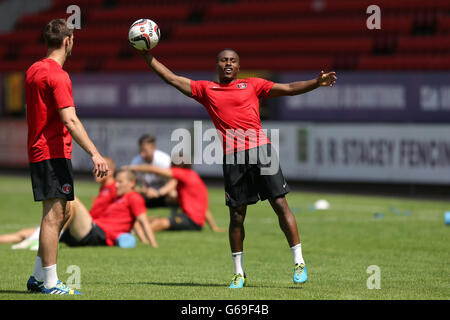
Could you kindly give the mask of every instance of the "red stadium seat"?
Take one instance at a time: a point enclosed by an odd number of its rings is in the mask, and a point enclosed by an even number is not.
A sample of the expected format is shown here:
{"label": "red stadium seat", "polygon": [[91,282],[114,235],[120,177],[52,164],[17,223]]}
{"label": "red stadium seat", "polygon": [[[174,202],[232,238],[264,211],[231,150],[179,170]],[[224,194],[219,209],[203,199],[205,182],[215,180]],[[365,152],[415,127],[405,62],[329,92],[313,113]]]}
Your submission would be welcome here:
{"label": "red stadium seat", "polygon": [[450,69],[450,56],[447,55],[439,56],[428,54],[430,55],[399,55],[378,57],[374,56],[362,56],[359,61],[358,69],[363,70],[431,70]]}
{"label": "red stadium seat", "polygon": [[162,7],[148,6],[142,7],[128,7],[105,10],[95,10],[89,14],[89,19],[90,23],[114,25],[115,24],[125,22],[130,25],[134,21],[140,17],[151,16],[159,23],[160,20],[171,20],[182,21],[187,18],[191,8],[187,5],[180,5],[172,7]]}
{"label": "red stadium seat", "polygon": [[179,55],[179,52],[186,52],[192,55],[211,55],[215,56],[219,51],[225,48],[233,48],[240,54],[246,54],[258,56],[296,54],[327,54],[353,52],[354,53],[371,53],[373,45],[372,39],[365,37],[350,38],[343,37],[339,38],[327,38],[323,39],[311,38],[300,38],[296,39],[288,38],[283,38],[271,40],[270,43],[260,40],[253,40],[240,39],[201,41],[202,40],[190,41],[179,41],[175,40],[166,42],[162,45],[154,49],[155,54],[167,56]]}
{"label": "red stadium seat", "polygon": [[0,46],[12,46],[21,45],[27,43],[36,43],[40,39],[42,34],[42,30],[29,30],[25,31],[14,31],[10,33],[0,34]]}
{"label": "red stadium seat", "polygon": [[438,36],[432,36],[410,37],[399,37],[398,42],[397,52],[402,53],[435,53],[450,52],[450,35],[440,35]]}
{"label": "red stadium seat", "polygon": [[[199,25],[180,26],[173,29],[172,39],[184,39],[225,38],[263,38],[268,39],[269,37],[320,36],[330,36],[331,34],[348,35],[369,35],[366,26],[366,21],[364,15],[363,17],[345,18],[337,18],[331,19],[326,22],[311,18],[299,20],[289,20],[285,21],[275,20],[271,22],[269,27],[267,22],[245,22],[228,25],[226,22],[207,23]],[[408,33],[412,31],[413,17],[406,17],[388,16],[383,18],[383,32]]]}
{"label": "red stadium seat", "polygon": [[[169,62],[174,70],[212,70],[215,56],[222,48],[231,47],[238,51],[247,68],[271,68],[275,70],[303,70],[329,67],[368,69],[423,69],[430,70],[449,69],[446,57],[450,50],[450,1],[446,0],[380,0],[375,3],[382,8],[381,30],[368,30],[366,26],[366,9],[374,1],[366,0],[345,0],[324,2],[289,0],[237,0],[232,2],[201,0],[190,3],[183,0],[81,0],[75,3],[82,8],[82,30],[75,30],[75,44],[69,67],[78,71],[134,71],[143,69],[142,61],[127,42],[128,26],[137,18],[148,17],[157,22],[162,32],[161,43],[152,51],[160,60]],[[47,21],[59,17],[67,17],[66,8],[74,2],[70,0],[54,0],[50,10],[23,16],[16,25],[16,31],[0,35],[0,58],[24,60],[37,59],[47,52],[40,36]],[[429,34],[436,25],[437,35],[417,36],[423,24]],[[440,65],[430,60],[431,56],[439,56]],[[10,68],[20,67],[20,61],[15,61]],[[390,55],[378,56],[381,51]]]}
{"label": "red stadium seat", "polygon": [[96,7],[100,7],[104,4],[105,0],[79,0],[75,1],[71,0],[53,0],[52,7],[52,11],[59,10],[65,10],[71,5],[78,5],[82,11],[89,10],[92,8]]}

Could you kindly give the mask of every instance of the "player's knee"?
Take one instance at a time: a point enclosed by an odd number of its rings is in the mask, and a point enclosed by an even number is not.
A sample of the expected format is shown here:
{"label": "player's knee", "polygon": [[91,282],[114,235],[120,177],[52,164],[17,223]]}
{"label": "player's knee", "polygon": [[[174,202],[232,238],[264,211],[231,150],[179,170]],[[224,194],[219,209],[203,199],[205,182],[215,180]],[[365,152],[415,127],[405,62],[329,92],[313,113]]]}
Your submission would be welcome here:
{"label": "player's knee", "polygon": [[239,207],[238,207],[230,210],[230,224],[233,225],[239,225],[243,224],[245,217],[245,212],[243,208]]}

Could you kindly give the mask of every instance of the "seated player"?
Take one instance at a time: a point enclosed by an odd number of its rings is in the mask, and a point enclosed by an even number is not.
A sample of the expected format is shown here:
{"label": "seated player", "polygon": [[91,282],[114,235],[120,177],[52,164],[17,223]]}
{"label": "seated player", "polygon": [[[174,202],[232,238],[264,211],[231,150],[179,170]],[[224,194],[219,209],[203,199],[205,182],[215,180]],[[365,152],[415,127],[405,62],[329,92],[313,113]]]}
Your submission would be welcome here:
{"label": "seated player", "polygon": [[[98,218],[105,210],[109,204],[113,201],[116,196],[116,189],[114,177],[115,163],[110,157],[104,157],[110,170],[108,172],[106,176],[102,177],[97,177],[94,173],[94,178],[96,183],[100,184],[100,189],[98,195],[94,198],[92,206],[89,212],[92,218]],[[0,235],[0,243],[17,243],[12,246],[12,249],[23,249],[38,250],[40,227],[36,227],[34,228],[27,228],[10,234]],[[62,232],[64,231],[68,224],[70,224],[70,218],[65,225]]]}
{"label": "seated player", "polygon": [[72,212],[73,218],[61,237],[60,241],[72,246],[114,246],[116,241],[119,236],[132,230],[135,221],[138,221],[143,231],[144,235],[152,246],[156,248],[157,244],[156,240],[147,219],[147,215],[144,198],[138,193],[133,190],[136,183],[136,174],[130,170],[120,170],[116,175],[117,198],[96,218],[92,218],[88,211],[78,199],[75,199],[72,204]]}
{"label": "seated player", "polygon": [[[143,195],[145,199],[147,208],[164,207],[170,207],[172,211],[176,211],[177,202],[176,187],[176,180],[168,178],[151,173],[138,174],[138,180],[143,180],[135,190]],[[156,145],[156,140],[152,135],[145,134],[139,138],[138,143],[140,153],[131,160],[130,165],[150,164],[162,168],[170,168],[171,164],[170,156],[166,153],[158,149]]]}
{"label": "seated player", "polygon": [[[179,214],[172,215],[170,218],[162,217],[149,217],[150,225],[154,232],[166,230],[193,230],[197,231],[202,230],[205,220],[214,232],[222,232],[227,230],[218,227],[215,222],[211,213],[208,208],[208,191],[206,185],[198,174],[188,164],[182,163],[179,165],[174,165],[170,168],[162,168],[146,164],[127,166],[124,167],[140,172],[152,173],[169,178],[173,178],[177,180],[176,189],[178,196],[178,203],[183,212]],[[139,227],[134,228],[138,236],[141,237]]]}

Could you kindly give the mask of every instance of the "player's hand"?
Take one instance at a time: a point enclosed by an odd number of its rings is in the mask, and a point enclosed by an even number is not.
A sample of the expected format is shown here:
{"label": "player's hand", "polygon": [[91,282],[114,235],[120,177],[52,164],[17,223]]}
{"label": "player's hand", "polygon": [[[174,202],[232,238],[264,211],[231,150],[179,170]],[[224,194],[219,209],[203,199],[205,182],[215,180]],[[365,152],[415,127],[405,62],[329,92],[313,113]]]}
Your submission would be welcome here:
{"label": "player's hand", "polygon": [[145,193],[147,198],[151,198],[150,199],[154,198],[158,198],[160,195],[159,191],[155,189],[150,187],[151,188],[147,188]]}
{"label": "player's hand", "polygon": [[93,169],[94,175],[100,178],[101,178],[105,177],[108,173],[109,169],[107,164],[106,162],[100,154],[94,154],[91,158],[91,159],[93,163]]}
{"label": "player's hand", "polygon": [[227,229],[219,227],[212,228],[212,231],[215,232],[226,232],[227,230]]}
{"label": "player's hand", "polygon": [[145,59],[150,61],[153,57],[150,52],[149,50],[137,50],[137,51],[139,54],[140,55]]}
{"label": "player's hand", "polygon": [[324,73],[324,71],[321,71],[317,79],[317,82],[319,86],[333,86],[336,82],[337,79],[336,74],[335,72]]}

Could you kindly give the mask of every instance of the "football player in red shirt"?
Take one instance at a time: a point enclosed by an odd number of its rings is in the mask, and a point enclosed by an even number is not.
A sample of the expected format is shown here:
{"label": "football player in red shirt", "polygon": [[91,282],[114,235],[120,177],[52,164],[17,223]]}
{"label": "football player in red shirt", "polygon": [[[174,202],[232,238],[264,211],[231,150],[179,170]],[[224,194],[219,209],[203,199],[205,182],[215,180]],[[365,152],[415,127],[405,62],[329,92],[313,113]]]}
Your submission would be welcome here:
{"label": "football player in red shirt", "polygon": [[105,209],[113,202],[117,195],[116,183],[114,178],[115,172],[115,163],[112,159],[108,157],[104,157],[109,169],[107,175],[103,177],[94,176],[96,183],[100,184],[100,188],[98,194],[93,200],[91,208],[89,212],[92,218],[95,219],[99,217],[103,214]]}
{"label": "football player in red shirt", "polygon": [[[175,74],[160,62],[147,51],[139,51],[147,63],[160,78],[186,95],[200,102],[207,110],[219,134],[223,138],[224,160],[223,167],[226,203],[229,207],[230,213],[229,239],[236,273],[229,288],[242,288],[246,281],[243,266],[244,221],[248,204],[256,203],[259,199],[263,200],[268,199],[278,217],[280,226],[286,237],[294,257],[294,271],[293,282],[304,283],[307,279],[306,265],[302,256],[301,245],[296,220],[287,203],[285,195],[289,192],[289,188],[282,174],[276,155],[262,129],[259,112],[259,99],[264,98],[303,94],[322,86],[333,86],[337,78],[335,72],[326,73],[322,70],[316,79],[287,83],[275,83],[259,78],[238,79],[237,75],[240,69],[240,58],[233,49],[224,49],[217,55],[216,69],[219,81],[195,81]],[[268,154],[271,153],[270,165],[276,161],[276,174],[263,174]],[[241,156],[246,161],[242,164],[238,160]]]}
{"label": "football player in red shirt", "polygon": [[147,219],[147,213],[144,198],[140,194],[133,190],[136,184],[136,174],[130,170],[121,170],[116,173],[116,178],[117,196],[114,200],[97,218],[93,218],[83,204],[77,199],[73,200],[72,211],[73,218],[61,237],[60,241],[72,246],[114,246],[118,238],[121,234],[130,233],[136,220],[140,224],[148,243],[157,249],[158,245]]}
{"label": "football player in red shirt", "polygon": [[99,176],[105,176],[108,170],[108,166],[87,134],[75,111],[71,82],[67,72],[62,69],[66,59],[70,56],[74,41],[73,30],[68,27],[65,19],[55,19],[47,24],[43,36],[48,48],[46,57],[34,63],[26,72],[25,83],[27,110],[28,134],[28,154],[33,192],[35,201],[42,201],[43,207],[43,213],[39,243],[39,248],[33,274],[27,283],[27,288],[32,291],[40,291],[44,293],[65,295],[78,293],[64,285],[58,280],[56,268],[59,236],[62,227],[69,217],[70,211],[70,203],[74,198],[74,193],[71,161],[72,143],[72,137],[91,157],[95,173]]}
{"label": "football player in red shirt", "polygon": [[[182,210],[182,214],[173,214],[170,218],[162,217],[149,217],[150,224],[154,232],[166,230],[190,230],[199,231],[203,229],[205,222],[208,224],[212,231],[217,232],[227,231],[217,226],[211,212],[208,207],[208,191],[206,185],[198,174],[192,169],[190,164],[181,163],[177,165],[172,164],[171,169],[163,168],[148,164],[142,164],[125,166],[121,167],[143,173],[153,173],[169,179],[175,179],[177,182],[176,187],[178,204]],[[135,229],[138,235],[142,233],[137,225]]]}
{"label": "football player in red shirt", "polygon": [[[97,182],[100,186],[99,192],[97,196],[93,198],[93,203],[89,212],[92,218],[97,218],[103,214],[108,206],[116,197],[116,186],[114,178],[115,162],[110,158],[104,157],[109,169],[107,175],[103,177],[94,176],[95,182]],[[35,250],[39,246],[34,243],[39,240],[40,227],[28,228],[20,230],[14,233],[0,235],[0,243],[18,243],[12,246],[12,249],[26,249]],[[70,223],[73,216],[71,215],[63,228],[64,231]]]}

